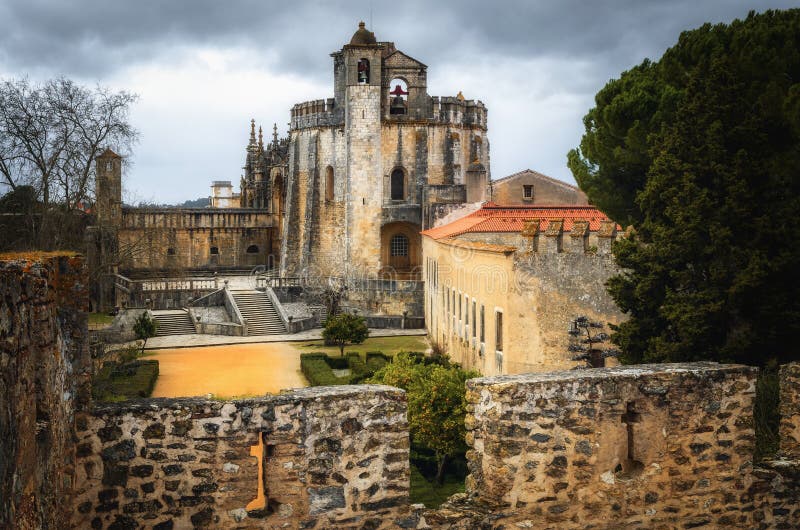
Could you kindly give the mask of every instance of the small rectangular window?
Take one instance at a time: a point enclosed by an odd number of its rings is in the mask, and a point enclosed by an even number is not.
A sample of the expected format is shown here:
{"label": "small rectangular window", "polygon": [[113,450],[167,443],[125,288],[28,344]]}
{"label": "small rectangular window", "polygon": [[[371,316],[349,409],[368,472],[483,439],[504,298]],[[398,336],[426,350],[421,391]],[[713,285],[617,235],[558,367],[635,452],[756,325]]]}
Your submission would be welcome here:
{"label": "small rectangular window", "polygon": [[503,313],[500,311],[496,311],[495,314],[495,350],[499,352],[503,352]]}
{"label": "small rectangular window", "polygon": [[472,305],[472,337],[475,338],[476,336],[476,327],[477,329],[476,320],[476,302],[477,301],[473,300]]}
{"label": "small rectangular window", "polygon": [[533,198],[533,185],[523,185],[523,199],[530,200],[534,199]]}
{"label": "small rectangular window", "polygon": [[485,342],[485,314],[484,307],[485,306],[481,305],[480,312],[480,342],[483,343]]}

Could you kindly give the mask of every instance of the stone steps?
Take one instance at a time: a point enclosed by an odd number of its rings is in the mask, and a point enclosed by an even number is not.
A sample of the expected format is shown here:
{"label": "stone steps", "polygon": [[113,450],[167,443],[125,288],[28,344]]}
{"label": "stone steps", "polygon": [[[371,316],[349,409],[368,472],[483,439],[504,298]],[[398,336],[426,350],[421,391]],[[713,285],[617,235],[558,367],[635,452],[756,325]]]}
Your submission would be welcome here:
{"label": "stone steps", "polygon": [[236,304],[239,310],[248,323],[248,336],[261,335],[286,334],[286,330],[285,326],[271,300],[264,292],[258,291],[232,291],[231,293]]}
{"label": "stone steps", "polygon": [[188,313],[184,311],[172,311],[163,313],[157,312],[153,312],[153,317],[157,324],[156,336],[164,336],[188,334],[196,334],[195,328]]}

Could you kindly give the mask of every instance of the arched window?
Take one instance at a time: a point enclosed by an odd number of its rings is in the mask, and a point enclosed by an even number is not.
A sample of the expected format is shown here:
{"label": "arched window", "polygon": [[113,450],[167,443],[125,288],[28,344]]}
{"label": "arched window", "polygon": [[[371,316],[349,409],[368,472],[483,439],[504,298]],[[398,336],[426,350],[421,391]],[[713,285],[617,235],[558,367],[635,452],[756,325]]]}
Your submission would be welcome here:
{"label": "arched window", "polygon": [[403,115],[407,113],[407,102],[408,94],[407,83],[403,80],[398,78],[392,80],[390,83],[389,98],[389,107],[391,115]]}
{"label": "arched window", "polygon": [[217,246],[214,246],[210,247],[210,254],[213,255],[217,255],[219,254],[219,250]]}
{"label": "arched window", "polygon": [[326,201],[334,201],[334,171],[332,167],[328,166],[326,170],[326,181],[325,197]]}
{"label": "arched window", "polygon": [[246,253],[251,254],[257,254],[259,251],[259,249],[257,245],[251,245],[247,247],[246,252]]}
{"label": "arched window", "polygon": [[370,74],[370,64],[368,59],[363,58],[358,61],[358,84],[369,84]]}
{"label": "arched window", "polygon": [[402,169],[399,168],[392,171],[390,179],[390,188],[391,200],[405,200],[405,175]]}
{"label": "arched window", "polygon": [[403,256],[408,256],[409,252],[409,239],[403,234],[397,234],[392,237],[390,244],[390,254],[392,257]]}

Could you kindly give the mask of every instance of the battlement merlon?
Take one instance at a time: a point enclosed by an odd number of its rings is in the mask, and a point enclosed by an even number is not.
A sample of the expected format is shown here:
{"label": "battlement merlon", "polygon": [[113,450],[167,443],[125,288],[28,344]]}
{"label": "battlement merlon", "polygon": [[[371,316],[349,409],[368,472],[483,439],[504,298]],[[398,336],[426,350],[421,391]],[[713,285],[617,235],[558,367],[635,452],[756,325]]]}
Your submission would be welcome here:
{"label": "battlement merlon", "polygon": [[563,219],[549,219],[544,229],[545,220],[533,219],[526,222],[521,232],[522,236],[529,239],[530,243],[527,247],[530,252],[541,254],[582,254],[610,256],[612,244],[618,237],[622,237],[618,230],[618,226],[612,220],[602,220],[599,227],[595,230],[591,230],[589,220],[581,219],[574,219],[570,231],[564,228],[565,223]]}
{"label": "battlement merlon", "polygon": [[[479,100],[467,100],[452,96],[428,96],[428,103],[421,119],[408,116],[385,116],[384,120],[388,122],[418,121],[428,122],[432,124],[447,124],[477,127],[486,132],[488,111],[484,103]],[[344,109],[342,105],[337,105],[335,98],[327,98],[308,101],[296,104],[292,107],[290,127],[293,130],[319,127],[344,126]]]}

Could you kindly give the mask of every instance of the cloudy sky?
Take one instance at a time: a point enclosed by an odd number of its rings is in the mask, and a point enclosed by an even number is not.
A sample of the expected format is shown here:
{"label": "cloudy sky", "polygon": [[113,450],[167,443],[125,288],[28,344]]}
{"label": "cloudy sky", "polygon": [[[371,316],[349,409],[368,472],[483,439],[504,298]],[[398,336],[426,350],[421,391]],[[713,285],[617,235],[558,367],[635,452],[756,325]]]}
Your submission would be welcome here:
{"label": "cloudy sky", "polygon": [[125,181],[127,199],[172,203],[208,195],[211,180],[239,180],[251,117],[271,132],[273,121],[285,135],[292,103],[333,96],[331,53],[348,42],[360,19],[365,20],[380,40],[394,41],[398,48],[428,65],[429,94],[444,96],[462,91],[467,98],[481,99],[489,109],[492,173],[495,179],[528,167],[572,183],[565,153],[579,143],[583,128],[582,117],[593,104],[593,95],[609,80],[647,57],[657,59],[682,31],[709,22],[726,22],[746,16],[750,9],[798,7],[797,0],[480,0],[451,1],[319,0],[315,1],[229,0],[1,0],[0,5],[0,78],[27,76],[36,81],[61,74],[91,85],[96,83],[137,93],[140,97],[130,118],[142,134]]}

